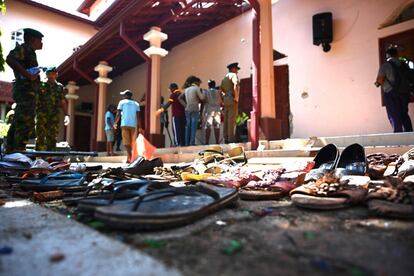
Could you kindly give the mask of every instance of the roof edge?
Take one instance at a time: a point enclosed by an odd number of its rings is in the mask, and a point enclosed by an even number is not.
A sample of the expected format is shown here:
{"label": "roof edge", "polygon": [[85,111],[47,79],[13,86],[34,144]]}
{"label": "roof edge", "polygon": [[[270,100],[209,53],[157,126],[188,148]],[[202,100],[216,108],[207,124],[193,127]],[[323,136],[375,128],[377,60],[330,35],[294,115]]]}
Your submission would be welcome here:
{"label": "roof edge", "polygon": [[79,17],[75,15],[62,11],[46,5],[36,2],[29,0],[16,0],[19,2],[32,6],[51,12],[77,21],[91,25],[95,27],[97,27],[96,26],[95,22],[84,18]]}
{"label": "roof edge", "polygon": [[95,0],[84,0],[80,6],[77,9],[78,12],[85,14],[89,16],[90,16],[90,9],[92,5],[97,1]]}

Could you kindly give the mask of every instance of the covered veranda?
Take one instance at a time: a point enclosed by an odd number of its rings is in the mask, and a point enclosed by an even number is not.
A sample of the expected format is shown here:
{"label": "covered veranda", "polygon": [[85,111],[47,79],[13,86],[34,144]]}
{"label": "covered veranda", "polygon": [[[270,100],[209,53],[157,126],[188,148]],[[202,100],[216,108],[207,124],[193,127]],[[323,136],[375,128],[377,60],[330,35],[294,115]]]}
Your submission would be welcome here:
{"label": "covered veranda", "polygon": [[[100,16],[96,22],[96,26],[102,26],[98,33],[63,63],[59,67],[60,81],[68,86],[69,113],[73,114],[76,98],[76,90],[83,85],[93,85],[96,89],[93,123],[93,129],[91,135],[91,150],[103,150],[105,145],[104,124],[104,113],[107,101],[108,85],[112,80],[131,68],[146,63],[147,69],[146,100],[145,119],[145,134],[154,145],[163,145],[165,139],[160,133],[160,124],[154,115],[160,104],[160,67],[164,56],[176,46],[197,36],[243,13],[252,11],[252,70],[253,80],[252,91],[253,99],[252,104],[250,140],[253,148],[257,148],[259,136],[259,128],[261,127],[266,139],[276,139],[272,125],[275,121],[275,99],[273,80],[273,60],[271,13],[271,1],[144,1],[127,1],[121,0],[115,2],[113,6]],[[66,129],[66,134],[69,145],[74,143],[74,123]],[[261,95],[266,101],[261,101]],[[271,72],[265,74],[260,72]]]}

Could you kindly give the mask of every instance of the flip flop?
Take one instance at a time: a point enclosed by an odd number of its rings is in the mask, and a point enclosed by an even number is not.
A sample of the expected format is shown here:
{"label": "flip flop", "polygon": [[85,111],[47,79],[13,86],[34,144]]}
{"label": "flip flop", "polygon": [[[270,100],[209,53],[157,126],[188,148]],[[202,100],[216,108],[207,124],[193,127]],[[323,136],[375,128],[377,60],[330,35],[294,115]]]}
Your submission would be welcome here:
{"label": "flip flop", "polygon": [[77,173],[70,171],[62,171],[60,172],[52,173],[38,180],[24,180],[18,185],[24,190],[42,192],[56,190],[70,191],[79,190],[86,190],[88,186],[84,185],[85,181],[85,177],[83,174]]}
{"label": "flip flop", "polygon": [[95,218],[114,228],[133,230],[144,230],[165,229],[184,225],[192,222],[237,201],[238,197],[237,189],[217,187],[205,184],[197,184],[199,185],[174,188],[170,188],[149,192],[140,196],[129,203],[97,208],[95,212]]}
{"label": "flip flop", "polygon": [[170,187],[168,182],[162,181],[155,181],[153,182],[145,180],[137,179],[132,179],[134,180],[120,181],[114,184],[115,186],[112,193],[102,195],[90,196],[84,197],[78,200],[78,210],[85,212],[93,212],[96,208],[104,206],[108,206],[114,204],[122,204],[127,203],[129,199],[139,196],[147,192],[152,190]]}

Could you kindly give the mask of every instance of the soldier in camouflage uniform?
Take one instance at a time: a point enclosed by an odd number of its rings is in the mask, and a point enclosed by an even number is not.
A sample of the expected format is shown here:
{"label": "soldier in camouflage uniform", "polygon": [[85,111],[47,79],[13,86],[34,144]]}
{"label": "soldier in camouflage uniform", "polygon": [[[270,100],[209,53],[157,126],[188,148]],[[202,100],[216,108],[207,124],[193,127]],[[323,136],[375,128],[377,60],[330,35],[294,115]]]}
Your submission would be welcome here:
{"label": "soldier in camouflage uniform", "polygon": [[64,96],[64,88],[62,84],[56,81],[58,75],[56,67],[50,67],[46,70],[47,82],[42,82],[36,98],[36,139],[35,150],[45,150],[52,151],[56,149],[56,142],[59,129],[59,108],[61,107],[65,114],[65,119],[64,123],[66,126],[69,122],[69,116],[67,115],[67,105]]}
{"label": "soldier in camouflage uniform", "polygon": [[39,66],[38,65],[37,59],[35,51],[42,49],[42,34],[34,29],[26,28],[24,31],[24,42],[22,45],[18,45],[8,54],[6,61],[9,66],[13,69],[15,77],[13,84],[13,98],[16,103],[16,106],[14,119],[7,136],[7,145],[6,152],[20,151],[24,151],[28,141],[34,132],[35,102],[35,94],[37,93],[40,83],[39,73],[29,73],[28,69]]}

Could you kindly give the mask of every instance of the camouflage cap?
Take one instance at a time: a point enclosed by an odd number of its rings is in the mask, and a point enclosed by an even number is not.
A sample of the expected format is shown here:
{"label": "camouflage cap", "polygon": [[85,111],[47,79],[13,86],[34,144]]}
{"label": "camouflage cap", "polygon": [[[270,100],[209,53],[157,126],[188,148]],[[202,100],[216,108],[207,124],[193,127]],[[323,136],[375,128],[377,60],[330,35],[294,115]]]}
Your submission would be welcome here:
{"label": "camouflage cap", "polygon": [[24,30],[24,34],[27,35],[31,36],[32,37],[38,38],[42,38],[44,35],[40,32],[34,29],[30,28],[25,28]]}
{"label": "camouflage cap", "polygon": [[56,72],[57,72],[57,68],[55,66],[51,66],[51,67],[46,68],[45,73]]}

